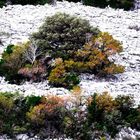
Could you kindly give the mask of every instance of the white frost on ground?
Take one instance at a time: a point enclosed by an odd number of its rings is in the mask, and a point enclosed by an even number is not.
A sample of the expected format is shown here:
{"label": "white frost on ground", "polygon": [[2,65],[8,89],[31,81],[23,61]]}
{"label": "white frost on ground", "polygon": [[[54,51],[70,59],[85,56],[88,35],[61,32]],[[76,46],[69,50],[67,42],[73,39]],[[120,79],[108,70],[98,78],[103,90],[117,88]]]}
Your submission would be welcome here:
{"label": "white frost on ground", "polygon": [[[0,34],[0,38],[1,38],[3,42],[5,47],[0,46],[0,52],[3,51],[7,44],[20,42],[28,39],[29,35],[33,32],[37,31],[38,27],[44,22],[45,17],[53,15],[57,12],[63,12],[78,16],[89,21],[94,27],[98,27],[102,31],[106,31],[113,35],[113,37],[121,41],[124,47],[124,51],[119,55],[114,56],[115,61],[127,67],[124,73],[116,75],[116,78],[112,79],[97,79],[93,76],[87,75],[83,75],[81,78],[82,80],[80,84],[84,91],[85,91],[85,95],[90,94],[96,92],[108,91],[114,96],[121,94],[133,94],[137,102],[140,100],[140,39],[140,10],[128,11],[123,11],[122,9],[118,9],[114,10],[115,9],[109,8],[101,9],[88,6],[84,6],[80,3],[57,2],[57,6],[52,6],[47,4],[43,6],[38,5],[36,6],[28,5],[24,6],[18,5],[10,5],[7,7],[3,7],[0,11],[0,32],[4,32],[4,35]],[[70,92],[62,88],[52,88],[48,85],[47,81],[40,83],[31,83],[27,82],[22,85],[13,85],[9,84],[2,79],[4,78],[0,78],[0,91],[17,91],[24,92],[25,95],[30,94],[44,94],[52,92],[55,94],[57,92],[62,95]]]}

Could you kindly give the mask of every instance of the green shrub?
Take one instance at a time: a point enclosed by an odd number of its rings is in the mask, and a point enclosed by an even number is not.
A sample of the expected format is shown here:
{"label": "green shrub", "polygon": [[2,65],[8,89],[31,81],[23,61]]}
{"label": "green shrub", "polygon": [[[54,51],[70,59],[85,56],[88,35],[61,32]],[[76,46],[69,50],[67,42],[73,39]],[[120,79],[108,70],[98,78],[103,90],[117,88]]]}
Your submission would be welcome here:
{"label": "green shrub", "polygon": [[31,39],[34,40],[39,47],[45,53],[49,53],[52,57],[56,58],[60,57],[65,59],[72,58],[75,51],[81,48],[85,44],[86,38],[86,33],[91,33],[94,35],[98,33],[99,31],[96,29],[91,27],[88,21],[63,13],[58,13],[51,17],[47,17],[47,18],[44,24],[39,28],[39,32],[32,34]]}
{"label": "green shrub", "polygon": [[[119,41],[115,40],[111,35],[105,32],[100,32],[96,37],[94,36],[90,38],[92,39],[81,48],[74,52],[73,58],[69,59],[59,58],[55,59],[54,66],[55,64],[54,70],[53,67],[51,73],[50,71],[49,79],[50,83],[56,86],[61,86],[68,87],[67,83],[72,85],[71,87],[79,83],[78,77],[77,76],[82,73],[90,73],[95,74],[99,76],[104,76],[116,74],[125,72],[124,71],[124,67],[120,65],[115,64],[113,60],[112,62],[109,58],[110,56],[121,52],[122,50],[122,46]],[[71,76],[71,83],[68,79],[68,72]],[[70,74],[74,73],[75,76],[74,77]]]}
{"label": "green shrub", "polygon": [[126,120],[128,124],[132,127],[134,127],[138,129],[140,129],[140,126],[138,124],[140,120],[139,117],[140,119],[140,113],[139,109],[135,107],[135,101],[133,95],[120,95],[116,97],[115,100],[117,104],[118,109],[121,113],[122,115],[122,119]]}
{"label": "green shrub", "polygon": [[113,8],[123,8],[125,10],[129,10],[134,7],[134,0],[83,0],[84,4],[87,5],[98,7],[104,8],[108,6],[108,5],[112,7]]}

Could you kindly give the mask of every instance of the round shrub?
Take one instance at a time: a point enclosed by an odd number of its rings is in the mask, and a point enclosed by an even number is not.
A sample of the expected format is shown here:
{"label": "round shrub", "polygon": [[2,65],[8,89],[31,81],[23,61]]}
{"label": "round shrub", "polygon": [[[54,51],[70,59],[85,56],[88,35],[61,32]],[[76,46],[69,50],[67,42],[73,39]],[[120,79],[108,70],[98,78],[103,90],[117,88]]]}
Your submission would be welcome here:
{"label": "round shrub", "polygon": [[39,28],[39,32],[32,34],[31,39],[36,42],[36,43],[42,51],[47,52],[53,57],[57,58],[58,57],[66,59],[73,57],[73,53],[84,45],[86,41],[86,35],[87,33],[91,33],[94,35],[95,35],[99,32],[98,29],[92,28],[89,23],[88,21],[63,13],[58,13],[53,16],[46,19],[44,24]]}

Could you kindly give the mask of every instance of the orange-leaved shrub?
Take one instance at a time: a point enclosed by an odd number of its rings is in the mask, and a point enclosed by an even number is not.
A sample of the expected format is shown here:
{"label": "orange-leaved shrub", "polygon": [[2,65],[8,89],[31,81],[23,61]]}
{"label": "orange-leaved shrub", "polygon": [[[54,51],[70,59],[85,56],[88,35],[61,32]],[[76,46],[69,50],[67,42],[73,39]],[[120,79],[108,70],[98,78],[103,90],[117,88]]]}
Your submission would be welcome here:
{"label": "orange-leaved shrub", "polygon": [[117,53],[119,53],[123,51],[121,43],[113,38],[109,33],[105,32],[100,32],[97,37],[93,37],[89,42],[85,44],[83,48],[75,52],[75,59],[74,57],[75,62],[77,65],[77,71],[87,72],[99,75],[104,75],[121,73],[124,72],[124,67],[120,65],[116,64],[112,61],[110,61],[109,57]]}
{"label": "orange-leaved shrub", "polygon": [[45,126],[47,122],[52,121],[56,121],[56,123],[60,121],[60,123],[62,118],[61,118],[63,114],[61,113],[63,113],[61,109],[64,108],[64,102],[63,98],[62,98],[58,96],[57,96],[49,95],[51,96],[43,97],[42,96],[41,103],[39,105],[35,106],[28,112],[27,113],[27,117],[29,121],[33,123],[33,125],[41,125]]}

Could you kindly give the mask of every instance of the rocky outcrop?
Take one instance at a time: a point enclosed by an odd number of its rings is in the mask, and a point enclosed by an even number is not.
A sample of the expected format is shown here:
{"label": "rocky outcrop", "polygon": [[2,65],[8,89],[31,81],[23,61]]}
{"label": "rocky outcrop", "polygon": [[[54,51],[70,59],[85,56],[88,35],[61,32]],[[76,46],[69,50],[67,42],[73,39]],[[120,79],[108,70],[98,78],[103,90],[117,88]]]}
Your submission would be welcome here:
{"label": "rocky outcrop", "polygon": [[[7,44],[21,42],[27,40],[30,34],[36,31],[43,22],[45,18],[54,14],[57,12],[65,12],[70,14],[75,15],[88,20],[94,27],[98,27],[102,31],[106,31],[113,35],[114,37],[122,42],[124,47],[124,51],[119,55],[114,56],[111,58],[117,61],[115,62],[125,66],[126,68],[125,73],[116,75],[114,78],[101,79],[97,79],[94,75],[87,75],[85,74],[81,76],[82,80],[80,84],[84,91],[85,91],[84,95],[88,95],[94,92],[109,91],[112,95],[116,96],[118,94],[134,94],[136,101],[140,101],[140,93],[139,95],[140,89],[140,10],[128,11],[124,11],[121,9],[117,9],[115,10],[111,8],[107,8],[103,9],[87,6],[85,6],[80,3],[57,2],[57,6],[52,6],[47,4],[43,6],[38,5],[36,6],[28,5],[24,6],[18,5],[10,5],[1,9],[0,10],[0,37],[5,47],[0,46],[0,52],[3,51]],[[2,80],[1,81],[0,90],[5,91],[10,91],[17,90],[26,93],[42,93],[44,94],[48,92],[57,92],[57,90],[62,94],[68,92],[68,91],[62,88],[59,89],[55,88],[50,88],[47,83],[47,81],[43,83],[33,84],[29,83],[25,83],[19,86],[15,85],[11,85]]]}

